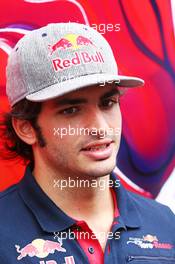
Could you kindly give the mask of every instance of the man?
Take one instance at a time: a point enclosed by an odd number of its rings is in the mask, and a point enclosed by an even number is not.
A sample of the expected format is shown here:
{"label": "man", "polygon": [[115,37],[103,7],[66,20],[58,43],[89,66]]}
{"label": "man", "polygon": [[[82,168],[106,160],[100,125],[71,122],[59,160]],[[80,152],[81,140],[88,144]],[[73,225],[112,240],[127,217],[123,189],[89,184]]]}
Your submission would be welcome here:
{"label": "man", "polygon": [[110,47],[106,40],[95,30],[85,25],[74,23],[52,24],[30,33],[20,40],[9,57],[7,68],[7,93],[12,109],[6,116],[4,122],[6,130],[5,135],[8,141],[8,151],[13,156],[18,155],[30,161],[23,179],[20,183],[10,188],[1,194],[0,203],[0,208],[2,216],[0,222],[0,263],[7,264],[12,263],[65,264],[106,263],[175,263],[175,253],[174,249],[175,239],[174,231],[175,225],[175,217],[168,207],[159,204],[128,192],[123,188],[113,172],[119,147],[122,123],[119,102],[121,91],[120,87],[134,87],[143,85],[143,80],[135,77],[119,76],[117,72],[117,65]]}

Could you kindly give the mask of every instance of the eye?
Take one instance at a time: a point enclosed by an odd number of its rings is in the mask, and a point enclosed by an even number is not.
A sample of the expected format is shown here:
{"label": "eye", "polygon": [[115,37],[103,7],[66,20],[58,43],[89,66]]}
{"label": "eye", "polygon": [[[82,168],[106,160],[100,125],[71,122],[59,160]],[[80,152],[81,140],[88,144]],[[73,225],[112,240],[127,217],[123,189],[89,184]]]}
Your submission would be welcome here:
{"label": "eye", "polygon": [[71,115],[77,113],[79,111],[78,107],[70,107],[65,109],[64,109],[59,112],[60,113],[64,115]]}
{"label": "eye", "polygon": [[108,98],[102,101],[100,105],[100,107],[108,109],[106,108],[112,108],[115,104],[119,103],[119,97],[115,97],[117,98]]}

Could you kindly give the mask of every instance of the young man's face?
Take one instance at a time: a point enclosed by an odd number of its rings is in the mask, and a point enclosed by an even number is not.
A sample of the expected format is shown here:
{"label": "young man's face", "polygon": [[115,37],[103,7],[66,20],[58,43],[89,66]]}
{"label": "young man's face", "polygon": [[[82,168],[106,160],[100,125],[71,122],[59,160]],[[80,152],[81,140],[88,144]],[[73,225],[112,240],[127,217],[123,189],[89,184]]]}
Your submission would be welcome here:
{"label": "young man's face", "polygon": [[46,142],[46,146],[42,148],[38,146],[34,148],[35,163],[39,157],[49,168],[55,172],[57,171],[63,175],[81,177],[85,178],[89,177],[98,177],[107,175],[114,169],[116,162],[116,156],[119,148],[121,133],[121,114],[119,104],[119,93],[115,87],[115,89],[108,85],[109,86],[96,86],[75,91],[62,96],[55,99],[49,100],[43,103],[42,110],[39,116],[38,121],[43,136]]}

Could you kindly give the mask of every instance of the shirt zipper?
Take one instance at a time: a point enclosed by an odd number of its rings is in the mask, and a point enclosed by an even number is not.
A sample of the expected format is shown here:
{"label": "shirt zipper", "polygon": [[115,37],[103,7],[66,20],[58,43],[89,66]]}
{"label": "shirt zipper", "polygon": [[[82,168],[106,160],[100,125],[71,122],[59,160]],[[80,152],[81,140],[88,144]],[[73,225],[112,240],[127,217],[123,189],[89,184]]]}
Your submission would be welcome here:
{"label": "shirt zipper", "polygon": [[127,262],[130,262],[134,260],[160,260],[171,261],[175,261],[175,258],[169,257],[160,257],[154,256],[156,257],[151,256],[153,257],[149,256],[128,256],[127,258]]}

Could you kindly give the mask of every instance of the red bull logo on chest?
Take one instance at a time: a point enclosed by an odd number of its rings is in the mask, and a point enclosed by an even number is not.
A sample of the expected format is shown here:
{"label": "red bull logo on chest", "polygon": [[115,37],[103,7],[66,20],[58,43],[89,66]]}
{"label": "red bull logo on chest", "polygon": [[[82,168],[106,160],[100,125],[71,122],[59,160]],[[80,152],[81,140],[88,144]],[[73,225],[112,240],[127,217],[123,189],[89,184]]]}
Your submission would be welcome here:
{"label": "red bull logo on chest", "polygon": [[143,249],[165,249],[169,250],[173,248],[174,246],[172,244],[168,243],[163,243],[165,242],[161,243],[163,242],[160,243],[157,237],[157,236],[149,234],[146,234],[148,235],[141,237],[143,238],[135,237],[130,237],[128,241],[127,240],[127,244],[134,244],[139,247]]}
{"label": "red bull logo on chest", "polygon": [[64,257],[64,263],[58,263],[54,260],[50,260],[45,262],[46,261],[40,261],[40,263],[38,264],[75,264],[75,261],[73,256],[67,256],[69,257]]}
{"label": "red bull logo on chest", "polygon": [[28,256],[31,257],[46,258],[49,254],[53,254],[56,252],[54,251],[61,252],[66,252],[66,249],[62,247],[62,243],[53,241],[40,239],[35,239],[30,243],[21,248],[20,247],[19,245],[15,245],[16,249],[19,254],[17,258],[17,260],[20,260]]}

